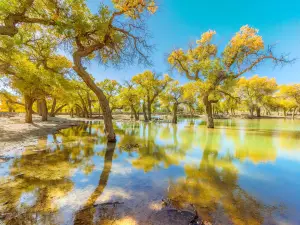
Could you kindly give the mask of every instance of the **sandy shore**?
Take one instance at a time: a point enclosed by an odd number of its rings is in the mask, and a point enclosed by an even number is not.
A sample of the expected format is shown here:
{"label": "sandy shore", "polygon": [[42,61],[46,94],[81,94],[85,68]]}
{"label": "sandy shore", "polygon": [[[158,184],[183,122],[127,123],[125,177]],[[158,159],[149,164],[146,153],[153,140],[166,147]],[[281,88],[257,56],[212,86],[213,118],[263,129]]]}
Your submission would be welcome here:
{"label": "sandy shore", "polygon": [[72,118],[68,116],[49,117],[47,121],[41,121],[41,117],[34,115],[33,118],[33,124],[28,124],[24,123],[24,115],[18,115],[11,117],[0,117],[0,155],[4,156],[7,155],[11,155],[22,151],[24,146],[33,145],[37,143],[37,138],[48,134],[53,133],[58,130],[63,128],[67,128],[78,124],[82,121],[87,121],[87,119],[77,118]]}

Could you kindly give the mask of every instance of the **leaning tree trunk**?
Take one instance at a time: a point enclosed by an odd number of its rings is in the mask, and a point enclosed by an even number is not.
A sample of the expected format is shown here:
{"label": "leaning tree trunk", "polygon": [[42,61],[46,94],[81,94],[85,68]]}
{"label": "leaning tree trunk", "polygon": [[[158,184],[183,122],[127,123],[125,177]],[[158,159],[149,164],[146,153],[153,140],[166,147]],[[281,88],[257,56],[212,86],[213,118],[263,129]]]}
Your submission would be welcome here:
{"label": "leaning tree trunk", "polygon": [[104,119],[105,131],[105,132],[107,136],[108,142],[116,142],[116,137],[113,126],[112,118],[112,114],[109,105],[109,103],[102,90],[98,87],[90,76],[85,70],[81,63],[81,58],[85,56],[88,53],[79,51],[80,52],[75,52],[73,55],[74,65],[75,63],[74,69],[77,73],[84,81],[89,88],[95,93],[99,101],[100,105],[102,109]]}
{"label": "leaning tree trunk", "polygon": [[25,100],[25,112],[26,110],[25,119],[25,123],[30,123],[34,122],[32,120],[32,112],[33,114],[32,106],[34,102],[34,99],[27,95],[24,96]]}
{"label": "leaning tree trunk", "polygon": [[143,109],[144,121],[147,122],[148,122],[148,116],[147,115],[145,103],[143,103]]}
{"label": "leaning tree trunk", "polygon": [[174,103],[173,108],[173,114],[172,123],[177,124],[177,115],[178,107],[178,103]]}
{"label": "leaning tree trunk", "polygon": [[66,106],[68,105],[66,104],[64,104],[62,105],[55,110],[53,116],[55,117],[56,114]]}
{"label": "leaning tree trunk", "polygon": [[53,98],[53,100],[51,108],[50,115],[51,117],[55,117],[55,113],[56,103],[56,98]]}
{"label": "leaning tree trunk", "polygon": [[214,128],[214,123],[212,109],[212,102],[208,100],[208,95],[205,95],[203,98],[203,102],[205,106],[207,118],[207,128]]}
{"label": "leaning tree trunk", "polygon": [[261,111],[260,107],[257,107],[256,110],[256,115],[257,117],[261,117]]}
{"label": "leaning tree trunk", "polygon": [[44,97],[41,101],[40,99],[41,103],[40,102],[41,107],[42,121],[47,121],[48,114],[47,103]]}

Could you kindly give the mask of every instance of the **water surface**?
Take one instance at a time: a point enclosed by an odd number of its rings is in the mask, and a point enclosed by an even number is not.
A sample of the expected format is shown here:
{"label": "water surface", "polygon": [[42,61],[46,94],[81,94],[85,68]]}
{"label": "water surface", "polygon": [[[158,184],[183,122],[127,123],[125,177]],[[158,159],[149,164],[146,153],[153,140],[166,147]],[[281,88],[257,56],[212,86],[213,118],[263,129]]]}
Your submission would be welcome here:
{"label": "water surface", "polygon": [[16,155],[0,164],[0,219],[6,224],[186,224],[193,218],[195,209],[202,219],[218,224],[300,224],[300,121],[275,119],[259,120],[217,120],[215,129],[206,129],[204,121],[198,120],[181,120],[178,125],[157,123],[116,122],[115,127],[118,140],[116,144],[107,144],[103,132],[103,123],[99,122],[82,124],[39,139],[37,145],[26,147],[21,155]]}

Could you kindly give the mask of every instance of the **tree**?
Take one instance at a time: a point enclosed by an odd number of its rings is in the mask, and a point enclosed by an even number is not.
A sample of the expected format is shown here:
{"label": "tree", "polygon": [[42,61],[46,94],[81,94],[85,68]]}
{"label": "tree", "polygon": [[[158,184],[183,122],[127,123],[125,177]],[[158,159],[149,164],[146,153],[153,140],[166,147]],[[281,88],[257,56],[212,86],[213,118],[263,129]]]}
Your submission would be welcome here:
{"label": "tree", "polygon": [[[35,27],[31,28],[25,27],[20,29],[19,33],[12,38],[0,36],[0,43],[2,51],[0,51],[0,75],[9,78],[9,85],[14,88],[24,97],[26,114],[25,121],[32,124],[32,106],[35,101],[38,101],[40,107],[41,105],[41,113],[43,121],[47,120],[48,109],[47,111],[46,97],[50,96],[54,92],[52,88],[61,83],[65,80],[65,75],[71,67],[70,61],[63,56],[56,53],[57,41],[53,40],[44,33],[46,32]],[[36,33],[31,34],[31,31],[36,31]],[[53,37],[52,33],[48,34]]]}
{"label": "tree", "polygon": [[205,105],[207,117],[207,128],[214,128],[214,124],[212,112],[212,104],[219,102],[219,99],[215,97],[220,97],[226,95],[234,98],[227,90],[235,83],[237,78],[250,71],[263,62],[268,59],[272,60],[276,64],[280,63],[282,64],[290,62],[286,57],[282,56],[278,58],[274,56],[271,45],[264,51],[264,43],[262,37],[258,35],[258,30],[250,27],[248,25],[241,27],[241,28],[229,42],[221,54],[218,54],[218,49],[216,45],[212,43],[212,39],[216,32],[211,30],[202,34],[201,39],[197,41],[197,45],[192,47],[186,51],[179,49],[174,51],[169,55],[168,60],[171,66],[179,72],[183,74],[189,79],[199,82],[203,104]]}
{"label": "tree", "polygon": [[143,108],[145,109],[146,106],[148,114],[145,119],[147,122],[147,119],[151,120],[152,114],[152,106],[155,101],[162,93],[167,87],[172,80],[166,73],[163,78],[158,74],[148,70],[140,74],[135,75],[132,79],[132,82],[140,86],[143,92],[144,98]]}
{"label": "tree", "polygon": [[255,109],[256,111],[257,117],[260,117],[261,107],[265,105],[269,100],[269,97],[272,97],[273,95],[277,90],[277,84],[275,79],[274,78],[262,77],[257,76],[259,75],[255,75],[247,80],[245,77],[240,78],[237,85],[238,85],[238,96],[240,96],[241,100],[245,103],[249,110],[251,117],[253,117],[253,113]]}
{"label": "tree", "polygon": [[177,124],[177,114],[179,105],[185,102],[184,99],[184,90],[183,86],[179,86],[179,82],[177,81],[172,81],[166,90],[166,92],[160,97],[162,102],[165,104],[163,105],[167,105],[171,104],[173,113],[172,123]]}
{"label": "tree", "polygon": [[22,101],[20,97],[12,94],[5,90],[1,90],[0,93],[0,111],[5,112],[5,111],[12,112],[19,112],[24,111],[24,107],[25,105]]}
{"label": "tree", "polygon": [[196,82],[188,82],[182,86],[183,88],[183,92],[184,104],[187,106],[190,113],[190,116],[193,117],[195,113],[197,106],[198,101],[200,97],[200,91],[198,86]]}
{"label": "tree", "polygon": [[126,86],[121,89],[120,96],[120,100],[123,106],[124,104],[125,108],[127,106],[129,106],[132,114],[134,115],[135,120],[139,120],[139,114],[142,95],[142,90],[134,85],[134,84],[129,81],[130,82],[126,82],[124,86]]}
{"label": "tree", "polygon": [[[77,18],[79,23],[71,31],[73,34],[73,40],[75,43],[75,47],[73,53],[74,69],[92,91],[95,93],[99,100],[103,112],[105,127],[105,131],[107,135],[108,141],[115,142],[116,140],[112,122],[111,109],[103,91],[97,86],[92,78],[83,65],[82,60],[89,57],[93,58],[97,54],[101,60],[102,63],[108,63],[117,64],[124,60],[128,62],[137,57],[141,60],[147,59],[146,55],[142,52],[142,48],[148,48],[143,37],[139,35],[142,31],[141,24],[136,26],[134,21],[138,20],[144,11],[155,12],[156,8],[154,0],[140,1],[136,1],[124,0],[126,1],[113,0],[113,4],[116,10],[112,12],[110,12],[107,6],[102,5],[98,15],[92,15],[85,4],[82,8],[83,12],[73,11],[73,15]],[[119,18],[123,16],[122,23],[117,23]]]}
{"label": "tree", "polygon": [[110,108],[112,112],[117,109],[122,109],[122,106],[120,102],[120,98],[119,94],[121,89],[121,85],[115,80],[106,79],[102,81],[97,83],[97,87],[98,85],[103,91],[109,103]]}
{"label": "tree", "polygon": [[104,118],[105,127],[105,132],[109,141],[115,142],[116,141],[109,104],[103,92],[95,83],[91,75],[86,71],[86,67],[83,64],[83,60],[90,60],[98,56],[101,63],[106,64],[110,63],[115,65],[124,62],[129,63],[136,59],[140,62],[149,62],[147,54],[150,49],[145,40],[145,30],[141,18],[145,11],[154,14],[157,9],[154,0],[137,1],[125,0],[126,1],[112,0],[115,10],[110,10],[108,6],[101,4],[100,8],[97,14],[91,13],[84,0],[74,1],[48,1],[47,3],[39,0],[24,0],[19,3],[15,1],[11,5],[10,1],[6,0],[3,4],[4,12],[0,19],[3,20],[3,24],[0,28],[0,34],[14,36],[18,31],[18,24],[33,24],[37,26],[50,27],[56,32],[57,37],[64,41],[72,44],[72,49],[74,66],[73,68],[91,90],[96,94],[101,106]]}
{"label": "tree", "polygon": [[284,103],[285,107],[289,107],[288,108],[293,110],[292,118],[294,119],[294,116],[297,110],[300,106],[300,84],[294,84],[292,85],[284,85],[280,86],[279,90],[280,90],[278,95],[282,97],[285,102],[281,102]]}

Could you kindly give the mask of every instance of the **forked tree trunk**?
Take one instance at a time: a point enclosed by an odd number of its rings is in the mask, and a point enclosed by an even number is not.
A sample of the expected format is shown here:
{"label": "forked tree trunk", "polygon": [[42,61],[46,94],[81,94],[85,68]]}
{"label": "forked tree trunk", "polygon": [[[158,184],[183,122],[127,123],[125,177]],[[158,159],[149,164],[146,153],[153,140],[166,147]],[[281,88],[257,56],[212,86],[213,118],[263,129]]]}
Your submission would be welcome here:
{"label": "forked tree trunk", "polygon": [[40,99],[41,103],[40,102],[41,107],[42,121],[47,121],[48,114],[47,103],[44,97],[41,101]]}
{"label": "forked tree trunk", "polygon": [[212,109],[212,105],[211,101],[208,100],[208,95],[205,95],[203,98],[203,102],[205,106],[207,118],[207,128],[214,128],[214,123]]}
{"label": "forked tree trunk", "polygon": [[144,121],[147,122],[148,122],[148,117],[147,116],[145,103],[143,103],[143,109]]}
{"label": "forked tree trunk", "polygon": [[116,142],[116,137],[113,126],[111,110],[110,111],[109,103],[102,90],[98,87],[90,76],[85,70],[81,63],[81,58],[86,56],[89,53],[85,52],[82,52],[78,51],[73,54],[74,65],[75,63],[74,69],[77,73],[84,81],[89,88],[94,92],[98,99],[101,107],[102,109],[104,119],[105,131],[108,141],[109,142]]}
{"label": "forked tree trunk", "polygon": [[173,114],[172,123],[177,124],[177,115],[178,107],[178,103],[174,103],[173,108]]}
{"label": "forked tree trunk", "polygon": [[26,95],[24,96],[25,100],[25,123],[30,123],[34,122],[32,120],[32,115],[33,111],[32,110],[32,106],[34,102],[34,99],[31,97]]}

